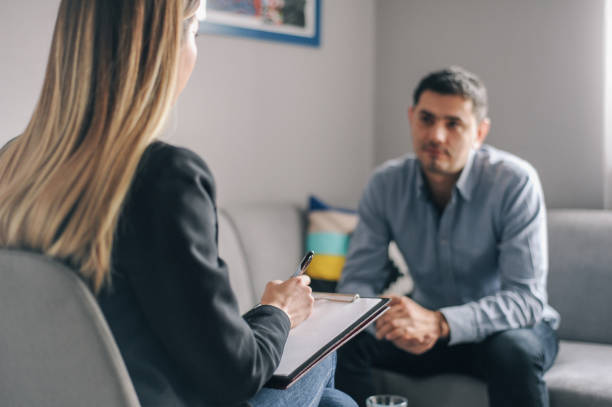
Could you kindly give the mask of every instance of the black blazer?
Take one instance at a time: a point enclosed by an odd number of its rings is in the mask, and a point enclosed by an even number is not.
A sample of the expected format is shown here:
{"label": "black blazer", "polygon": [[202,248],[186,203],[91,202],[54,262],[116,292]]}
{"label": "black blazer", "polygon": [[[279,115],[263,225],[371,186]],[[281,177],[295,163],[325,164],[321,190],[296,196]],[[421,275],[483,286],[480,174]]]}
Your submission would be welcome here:
{"label": "black blazer", "polygon": [[100,294],[99,302],[116,340],[142,405],[146,406],[225,406],[244,405],[269,379],[279,363],[290,328],[290,321],[284,312],[272,306],[260,306],[241,317],[229,281],[225,263],[217,255],[217,220],[213,177],[205,164],[194,152],[156,141],[145,151],[123,207],[114,242],[112,258],[112,285]]}

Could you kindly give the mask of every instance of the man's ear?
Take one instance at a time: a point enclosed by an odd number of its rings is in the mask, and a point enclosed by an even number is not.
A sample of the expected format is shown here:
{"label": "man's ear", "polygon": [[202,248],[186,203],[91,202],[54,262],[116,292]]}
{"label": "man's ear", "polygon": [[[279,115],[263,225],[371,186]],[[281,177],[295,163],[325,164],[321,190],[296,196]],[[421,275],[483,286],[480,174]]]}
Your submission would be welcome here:
{"label": "man's ear", "polygon": [[412,124],[414,113],[414,106],[410,106],[408,109],[408,114],[407,114],[409,122],[410,123]]}
{"label": "man's ear", "polygon": [[491,120],[488,118],[484,118],[478,125],[476,137],[473,144],[473,149],[478,149],[484,142],[489,132],[491,125]]}

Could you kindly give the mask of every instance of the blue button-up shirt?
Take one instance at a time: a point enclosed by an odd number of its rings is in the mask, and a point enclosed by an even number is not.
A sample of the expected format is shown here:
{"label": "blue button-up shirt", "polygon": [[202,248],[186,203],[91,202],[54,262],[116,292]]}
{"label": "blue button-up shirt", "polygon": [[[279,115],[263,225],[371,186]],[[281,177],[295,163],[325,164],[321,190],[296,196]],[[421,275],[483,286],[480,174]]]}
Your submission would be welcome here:
{"label": "blue button-up shirt", "polygon": [[541,320],[547,320],[554,328],[558,326],[559,314],[547,304],[546,282],[548,267],[546,212],[541,187],[535,168],[517,157],[489,146],[484,146],[471,154],[453,190],[451,200],[441,212],[434,203],[418,160],[412,155],[388,162],[376,170],[368,184],[359,205],[359,223],[352,237],[338,291],[374,295],[380,294],[389,278],[388,243],[394,240],[407,262],[414,284],[413,299],[426,308],[441,310],[450,327],[450,344],[477,342],[498,331],[534,325]]}

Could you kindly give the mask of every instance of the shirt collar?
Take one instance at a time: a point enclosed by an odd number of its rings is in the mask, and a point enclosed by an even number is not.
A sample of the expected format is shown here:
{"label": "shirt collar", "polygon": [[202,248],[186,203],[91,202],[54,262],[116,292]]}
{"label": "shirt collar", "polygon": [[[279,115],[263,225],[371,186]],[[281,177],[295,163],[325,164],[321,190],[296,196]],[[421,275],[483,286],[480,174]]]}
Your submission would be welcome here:
{"label": "shirt collar", "polygon": [[472,192],[475,186],[476,182],[476,178],[473,173],[474,173],[474,162],[476,154],[476,150],[471,150],[469,154],[468,159],[464,167],[456,184],[457,189],[465,200],[468,201],[471,199]]}
{"label": "shirt collar", "polygon": [[416,162],[417,164],[416,178],[417,196],[419,198],[429,198],[429,189],[425,180],[425,176],[420,162],[417,158]]}

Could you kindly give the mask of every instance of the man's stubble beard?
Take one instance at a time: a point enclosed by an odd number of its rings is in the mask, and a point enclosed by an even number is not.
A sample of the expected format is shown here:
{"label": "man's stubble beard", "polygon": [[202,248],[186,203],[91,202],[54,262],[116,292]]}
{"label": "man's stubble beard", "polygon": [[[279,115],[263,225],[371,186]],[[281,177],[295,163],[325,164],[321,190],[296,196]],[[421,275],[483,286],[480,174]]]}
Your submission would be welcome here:
{"label": "man's stubble beard", "polygon": [[440,164],[437,159],[436,159],[431,158],[427,166],[425,166],[426,170],[429,172],[440,175],[450,175],[448,171],[443,168]]}

